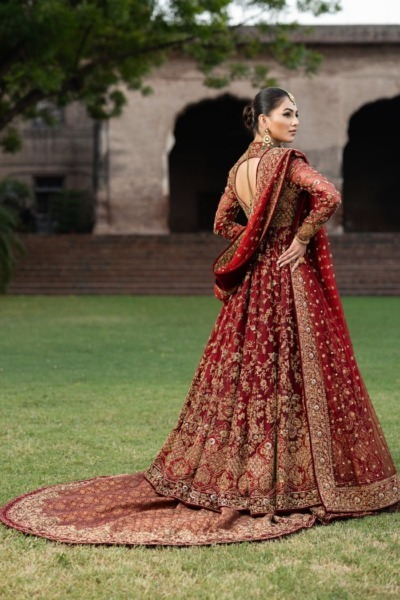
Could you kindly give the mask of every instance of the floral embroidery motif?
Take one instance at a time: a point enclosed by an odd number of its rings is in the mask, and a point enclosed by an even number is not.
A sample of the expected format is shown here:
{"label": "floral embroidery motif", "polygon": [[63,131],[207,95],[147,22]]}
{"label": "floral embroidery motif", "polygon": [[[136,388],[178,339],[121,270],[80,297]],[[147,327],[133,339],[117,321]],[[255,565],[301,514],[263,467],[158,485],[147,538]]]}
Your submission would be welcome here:
{"label": "floral embroidery motif", "polygon": [[399,499],[399,480],[378,420],[353,358],[353,366],[349,363],[340,338],[337,334],[330,314],[326,310],[318,288],[308,265],[302,265],[292,276],[303,369],[305,394],[315,468],[321,496],[326,510],[336,512],[367,511],[393,504]]}
{"label": "floral embroidery motif", "polygon": [[[245,226],[236,223],[235,220],[240,210],[241,206],[234,190],[234,182],[237,168],[236,164],[229,173],[227,185],[219,203],[214,222],[213,232],[228,240],[233,240],[237,234],[244,230]],[[243,207],[246,212],[248,207]]]}
{"label": "floral embroidery motif", "polygon": [[70,544],[82,544],[167,545],[178,546],[236,542],[272,539],[293,533],[301,529],[311,527],[317,519],[317,515],[297,512],[283,517],[276,517],[270,514],[256,519],[243,512],[225,508],[220,513],[205,509],[195,510],[170,497],[159,496],[140,472],[132,475],[101,477],[44,488],[17,499],[4,507],[0,516],[4,523],[23,532]]}
{"label": "floral embroidery motif", "polygon": [[310,193],[312,198],[312,205],[309,213],[297,231],[297,236],[301,241],[308,242],[316,233],[331,217],[336,211],[341,203],[340,193],[327,179],[310,166],[301,158],[294,158],[291,163],[288,176],[289,181],[295,184],[299,190],[304,190]]}
{"label": "floral embroidery motif", "polygon": [[[315,346],[299,347],[299,336],[306,334],[317,342],[319,336],[329,341],[337,338],[337,324],[330,314],[331,308],[325,305],[321,283],[326,287],[326,293],[337,294],[333,281],[329,286],[326,255],[321,266],[322,281],[316,281],[313,253],[309,255],[310,264],[295,283],[303,286],[305,274],[309,285],[315,285],[321,295],[314,300],[325,330],[315,333],[315,311],[299,330],[300,314],[306,314],[311,300],[300,293],[292,283],[289,266],[280,270],[276,264],[277,258],[293,239],[293,224],[303,188],[312,193],[311,211],[302,224],[312,228],[315,236],[341,201],[336,189],[295,153],[283,182],[274,169],[287,150],[276,148],[263,154],[258,146],[261,158],[258,168],[256,201],[270,184],[277,187],[279,194],[272,192],[271,196],[279,202],[267,204],[266,234],[248,265],[244,279],[227,301],[212,332],[177,424],[145,475],[158,492],[216,510],[224,506],[247,509],[256,514],[269,510],[280,510],[319,505],[333,485],[321,476],[331,468],[332,456],[336,457],[333,478],[337,485],[350,485],[348,463],[340,465],[352,438],[338,430],[336,437],[326,428],[329,418],[321,399],[325,389],[333,384],[350,398],[354,396],[347,366],[348,357],[340,353],[342,344],[336,341],[337,361],[329,355],[328,374],[323,382],[315,367],[318,355]],[[362,477],[362,468],[353,469],[353,486],[373,482],[363,498],[357,493],[356,509],[348,487],[346,500],[329,505],[335,511],[371,510],[382,506],[383,497],[387,506],[396,502],[396,473],[380,429],[378,451],[374,444],[378,444],[373,436],[368,436],[369,450],[375,453]],[[330,455],[314,456],[311,440],[315,439],[320,446],[332,437],[335,446]],[[216,264],[220,272],[237,252],[241,235]],[[319,420],[311,434],[309,406]],[[360,446],[361,434],[357,433],[360,453],[365,454],[365,446]],[[257,212],[256,203],[252,208],[253,218]],[[381,473],[376,455],[381,456]],[[365,396],[360,396],[360,402],[369,402]],[[229,227],[228,217],[223,225]]]}
{"label": "floral embroidery motif", "polygon": [[[235,242],[218,262],[222,271],[239,249],[242,236],[250,236],[248,243],[255,247],[239,284],[228,294],[209,337],[177,423],[149,468],[143,473],[96,478],[37,490],[9,502],[0,512],[2,522],[21,531],[68,543],[107,544],[189,545],[271,539],[338,518],[364,516],[382,510],[400,510],[400,482],[382,430],[358,369],[335,283],[328,238],[322,226],[340,203],[337,191],[323,177],[310,168],[297,150],[289,167],[287,149],[270,149],[263,158],[260,144],[251,148],[251,157],[260,156],[255,204],[247,214],[251,222],[259,218],[260,238],[234,221],[240,205],[234,190],[234,175],[242,157],[231,171],[216,215],[215,232]],[[277,259],[292,242],[304,188],[312,194],[311,208],[298,229],[303,240],[311,238],[305,261],[292,273],[289,265],[279,269]],[[268,185],[272,199],[263,215],[262,190]]]}

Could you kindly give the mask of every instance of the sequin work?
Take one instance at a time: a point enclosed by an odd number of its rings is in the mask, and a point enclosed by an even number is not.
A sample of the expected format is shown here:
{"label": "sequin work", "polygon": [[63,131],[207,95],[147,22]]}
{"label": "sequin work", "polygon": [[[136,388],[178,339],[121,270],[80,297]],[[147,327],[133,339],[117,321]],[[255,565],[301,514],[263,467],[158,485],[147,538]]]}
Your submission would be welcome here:
{"label": "sequin work", "polygon": [[[326,179],[309,166],[300,153],[278,148],[262,153],[261,144],[250,147],[249,157],[259,157],[256,194],[253,207],[243,207],[249,220],[247,227],[234,222],[241,204],[235,192],[235,174],[246,153],[232,169],[216,215],[214,229],[233,244],[217,262],[222,273],[248,243],[250,250],[236,284],[223,298],[224,302],[205,348],[177,422],[156,457],[144,472],[100,477],[42,488],[15,499],[2,508],[0,519],[14,529],[67,543],[94,544],[196,545],[272,539],[339,518],[368,516],[383,510],[394,511],[400,508],[400,481],[387,444],[357,365],[334,279],[329,242],[323,226],[340,204],[340,195]],[[289,265],[279,269],[277,259],[290,244],[295,233],[308,244],[304,262],[293,273]],[[310,202],[302,210],[302,193],[309,193]]]}

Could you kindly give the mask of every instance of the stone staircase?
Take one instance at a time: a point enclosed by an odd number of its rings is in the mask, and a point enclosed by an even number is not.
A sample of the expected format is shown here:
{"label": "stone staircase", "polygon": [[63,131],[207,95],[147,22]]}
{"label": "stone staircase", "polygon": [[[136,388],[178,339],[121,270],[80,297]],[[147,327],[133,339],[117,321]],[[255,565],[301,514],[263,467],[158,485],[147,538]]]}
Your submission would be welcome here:
{"label": "stone staircase", "polygon": [[[213,280],[211,270],[212,262],[228,243],[210,233],[195,234],[172,234],[168,236],[112,236],[66,235],[51,236],[31,235],[22,236],[27,253],[18,263],[8,294],[39,294],[48,295],[81,294],[128,294],[207,295],[212,293]],[[346,295],[400,295],[400,233],[352,233],[330,237],[340,293]]]}

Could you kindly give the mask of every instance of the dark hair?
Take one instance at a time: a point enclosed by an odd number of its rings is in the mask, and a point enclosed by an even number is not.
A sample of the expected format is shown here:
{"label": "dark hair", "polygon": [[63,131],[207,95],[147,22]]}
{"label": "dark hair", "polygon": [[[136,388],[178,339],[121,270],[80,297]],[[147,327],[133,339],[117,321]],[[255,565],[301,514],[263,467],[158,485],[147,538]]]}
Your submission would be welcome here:
{"label": "dark hair", "polygon": [[270,87],[261,89],[255,97],[252,103],[246,106],[243,111],[243,117],[245,126],[251,131],[254,132],[257,130],[258,118],[260,114],[270,115],[268,114],[280,105],[285,97],[291,99],[287,91],[280,88]]}

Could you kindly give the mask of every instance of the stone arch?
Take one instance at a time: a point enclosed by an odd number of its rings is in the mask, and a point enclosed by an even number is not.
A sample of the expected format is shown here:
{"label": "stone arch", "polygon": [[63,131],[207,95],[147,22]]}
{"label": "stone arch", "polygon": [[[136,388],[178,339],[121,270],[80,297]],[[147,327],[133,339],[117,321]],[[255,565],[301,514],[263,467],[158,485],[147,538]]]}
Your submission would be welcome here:
{"label": "stone arch", "polygon": [[381,99],[365,104],[350,117],[348,131],[348,140],[343,153],[343,223],[345,231],[378,231],[383,232],[400,231],[400,194],[398,184],[398,142],[400,135],[400,123],[397,117],[400,111],[400,96],[388,99]]}
{"label": "stone arch", "polygon": [[169,214],[168,225],[171,232],[188,232],[211,231],[216,208],[226,184],[226,180],[229,169],[244,151],[251,140],[251,136],[244,126],[242,120],[242,110],[249,100],[239,99],[232,95],[226,93],[214,99],[207,99],[188,105],[176,120],[174,133],[175,143],[169,155]]}

